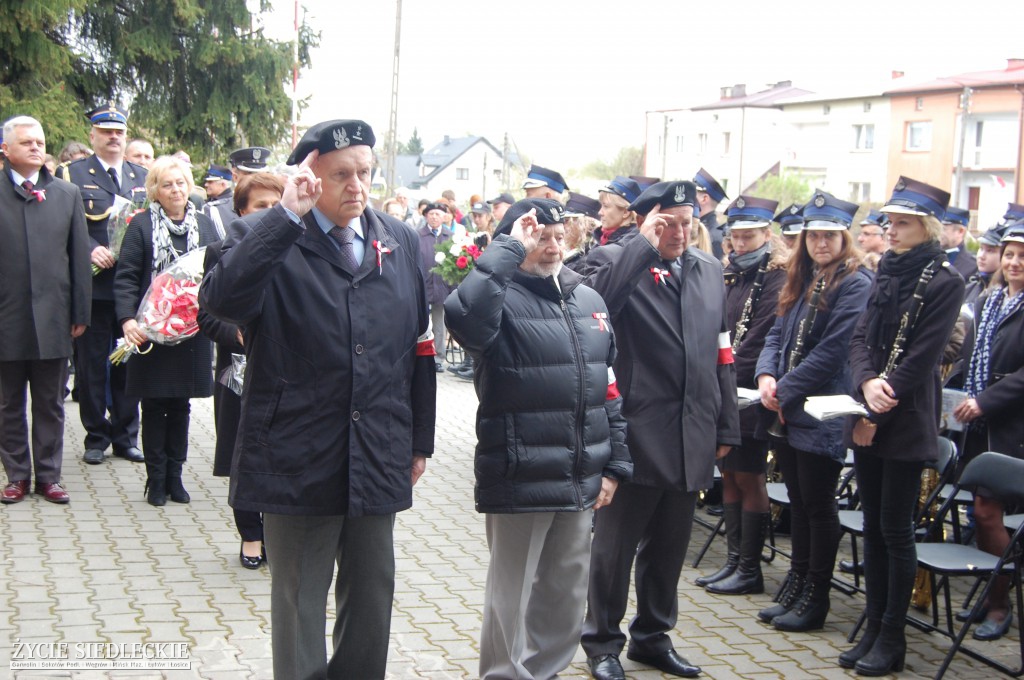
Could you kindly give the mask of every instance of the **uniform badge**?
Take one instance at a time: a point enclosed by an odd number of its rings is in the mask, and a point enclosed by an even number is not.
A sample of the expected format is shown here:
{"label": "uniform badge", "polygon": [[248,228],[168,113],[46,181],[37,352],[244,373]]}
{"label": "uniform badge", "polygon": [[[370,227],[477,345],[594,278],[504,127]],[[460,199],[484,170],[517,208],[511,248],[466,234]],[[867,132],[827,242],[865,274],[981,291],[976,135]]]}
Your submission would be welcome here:
{"label": "uniform badge", "polygon": [[738,197],[735,203],[735,207],[739,209],[741,209],[745,208],[746,204],[745,200],[741,197]]}
{"label": "uniform badge", "polygon": [[895,191],[904,191],[906,188],[906,184],[901,178],[897,183],[894,188]]}
{"label": "uniform badge", "polygon": [[262,153],[261,149],[257,148],[253,148],[252,150],[252,154],[253,160],[258,162],[260,160]]}
{"label": "uniform badge", "polygon": [[819,194],[815,197],[813,202],[816,207],[821,208],[825,206],[826,202],[825,197]]}
{"label": "uniform badge", "polygon": [[795,215],[799,213],[801,209],[801,208],[795,205],[791,206],[789,210],[791,215]]}
{"label": "uniform badge", "polygon": [[362,125],[358,126],[354,134],[353,133],[353,138],[357,140],[358,141],[362,141]]}
{"label": "uniform badge", "polygon": [[676,204],[683,204],[686,200],[685,191],[684,187],[680,183],[675,189],[674,200]]}
{"label": "uniform badge", "polygon": [[558,208],[552,207],[550,211],[552,218],[555,222],[559,222],[563,220],[560,219]]}
{"label": "uniform badge", "polygon": [[344,128],[338,128],[333,131],[334,143],[336,149],[342,149],[347,147],[351,144],[349,138]]}

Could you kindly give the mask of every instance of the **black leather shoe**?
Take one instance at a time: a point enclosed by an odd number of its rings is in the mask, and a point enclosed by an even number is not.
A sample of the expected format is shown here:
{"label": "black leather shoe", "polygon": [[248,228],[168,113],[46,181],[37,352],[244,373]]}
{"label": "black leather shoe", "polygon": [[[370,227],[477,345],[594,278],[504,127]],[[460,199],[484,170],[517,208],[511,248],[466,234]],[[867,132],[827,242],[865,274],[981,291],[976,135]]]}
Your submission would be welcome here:
{"label": "black leather shoe", "polygon": [[97,449],[87,449],[82,456],[85,463],[94,465],[103,463],[105,458],[104,451]]}
{"label": "black leather shoe", "polygon": [[442,363],[435,363],[435,371],[438,373],[442,373],[446,370],[445,369]]}
{"label": "black leather shoe", "polygon": [[1008,611],[1002,621],[996,621],[991,618],[987,618],[973,631],[973,639],[981,641],[992,641],[997,640],[1004,636],[1009,630],[1012,619],[1012,612]]}
{"label": "black leather shoe", "polygon": [[587,664],[592,677],[596,680],[625,680],[625,674],[617,655],[609,654],[587,658]]}
{"label": "black leather shoe", "polygon": [[863,575],[863,562],[859,560],[856,564],[851,560],[841,560],[839,564],[840,571],[849,574],[855,574]]}
{"label": "black leather shoe", "polygon": [[701,667],[690,664],[685,658],[679,656],[675,650],[671,649],[660,654],[654,655],[648,655],[638,654],[631,651],[627,652],[627,659],[646,665],[651,666],[665,673],[676,676],[689,678],[698,676],[701,672]]}
{"label": "black leather shoe", "polygon": [[122,450],[115,450],[114,455],[118,457],[123,458],[131,462],[144,462],[145,460],[143,452],[138,447],[129,447],[128,449]]}
{"label": "black leather shoe", "polygon": [[253,557],[245,555],[243,551],[244,545],[244,540],[240,549],[239,558],[241,566],[247,569],[254,570],[259,569],[264,560],[262,549],[261,551],[261,555]]}
{"label": "black leather shoe", "polygon": [[[970,617],[972,609],[963,609],[956,614],[955,617],[958,622],[966,622]],[[988,605],[983,605],[981,609],[975,617],[974,616],[973,622],[977,622],[985,620],[988,615],[989,609]]]}

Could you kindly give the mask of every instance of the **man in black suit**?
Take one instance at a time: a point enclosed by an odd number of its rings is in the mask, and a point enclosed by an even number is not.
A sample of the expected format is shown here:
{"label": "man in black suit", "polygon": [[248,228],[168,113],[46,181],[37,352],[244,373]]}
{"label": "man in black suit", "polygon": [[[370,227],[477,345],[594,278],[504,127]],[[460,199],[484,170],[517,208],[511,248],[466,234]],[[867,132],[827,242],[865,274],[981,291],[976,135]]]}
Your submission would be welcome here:
{"label": "man in black suit", "polygon": [[108,247],[108,222],[129,202],[140,206],[145,198],[145,168],[124,160],[128,112],[110,103],[87,114],[91,121],[90,141],[95,155],[60,166],[56,175],[80,187],[88,226],[92,264],[101,270],[93,279],[91,323],[85,333],[76,340],[75,364],[81,420],[86,430],[84,462],[97,465],[104,461],[104,451],[111,445],[115,455],[134,462],[144,462],[144,456],[137,446],[139,425],[138,399],[125,396],[125,366],[109,366],[108,358],[122,332],[114,310],[113,291],[116,257]]}
{"label": "man in black suit", "polygon": [[[44,131],[38,120],[21,115],[4,123],[3,176],[0,180],[0,296],[0,454],[9,482],[0,495],[0,503],[19,503],[28,492],[34,471],[36,493],[52,503],[68,503],[69,496],[60,483],[63,452],[65,384],[73,337],[80,336],[89,322],[91,286],[88,235],[78,188],[53,177],[43,164],[46,153]],[[32,445],[30,454],[26,394],[30,384],[32,399]]]}
{"label": "man in black suit", "polygon": [[978,272],[976,256],[965,247],[964,241],[968,226],[970,217],[969,211],[961,208],[949,206],[942,220],[943,227],[940,237],[940,244],[945,251],[950,264],[959,272],[965,281]]}

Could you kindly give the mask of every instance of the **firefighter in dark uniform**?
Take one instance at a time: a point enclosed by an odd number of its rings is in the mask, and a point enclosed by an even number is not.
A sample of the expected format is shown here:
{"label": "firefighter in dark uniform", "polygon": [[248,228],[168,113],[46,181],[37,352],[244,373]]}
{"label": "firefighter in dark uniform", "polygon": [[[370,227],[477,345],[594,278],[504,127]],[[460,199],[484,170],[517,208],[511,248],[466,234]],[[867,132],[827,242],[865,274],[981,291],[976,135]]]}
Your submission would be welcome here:
{"label": "firefighter in dark uniform", "polygon": [[703,168],[699,168],[693,180],[697,187],[698,207],[696,211],[700,221],[709,232],[712,242],[712,249],[714,257],[721,261],[724,255],[722,244],[725,234],[725,226],[718,222],[717,207],[721,201],[726,200],[728,197],[724,189],[714,177]]}
{"label": "firefighter in dark uniform", "polygon": [[202,213],[209,216],[221,240],[226,236],[226,227],[239,216],[234,210],[233,203],[232,171],[228,167],[217,165],[210,165],[204,181],[204,186],[207,192],[208,202],[202,207]]}
{"label": "firefighter in dark uniform", "polygon": [[75,342],[75,366],[81,421],[86,431],[84,461],[90,464],[102,464],[107,447],[111,447],[115,455],[137,463],[145,459],[137,446],[139,425],[139,400],[125,395],[125,366],[108,366],[108,358],[122,332],[114,310],[113,287],[116,259],[108,247],[108,223],[128,202],[141,207],[146,195],[145,182],[147,172],[143,167],[124,160],[128,112],[112,103],[87,113],[91,122],[90,141],[95,155],[59,166],[57,176],[80,187],[89,230],[92,263],[101,271],[93,278],[91,324]]}

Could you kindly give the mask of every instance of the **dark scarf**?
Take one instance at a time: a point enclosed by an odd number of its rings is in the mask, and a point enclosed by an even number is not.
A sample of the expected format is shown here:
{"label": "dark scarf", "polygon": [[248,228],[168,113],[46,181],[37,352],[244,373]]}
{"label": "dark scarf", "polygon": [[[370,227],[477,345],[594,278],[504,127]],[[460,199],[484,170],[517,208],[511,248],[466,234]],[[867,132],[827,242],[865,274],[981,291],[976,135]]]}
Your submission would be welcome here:
{"label": "dark scarf", "polygon": [[944,252],[936,240],[931,240],[898,255],[893,251],[887,251],[880,260],[874,293],[871,299],[872,313],[867,339],[870,347],[885,348],[894,340],[900,321],[900,301],[908,299],[912,294],[925,267]]}

